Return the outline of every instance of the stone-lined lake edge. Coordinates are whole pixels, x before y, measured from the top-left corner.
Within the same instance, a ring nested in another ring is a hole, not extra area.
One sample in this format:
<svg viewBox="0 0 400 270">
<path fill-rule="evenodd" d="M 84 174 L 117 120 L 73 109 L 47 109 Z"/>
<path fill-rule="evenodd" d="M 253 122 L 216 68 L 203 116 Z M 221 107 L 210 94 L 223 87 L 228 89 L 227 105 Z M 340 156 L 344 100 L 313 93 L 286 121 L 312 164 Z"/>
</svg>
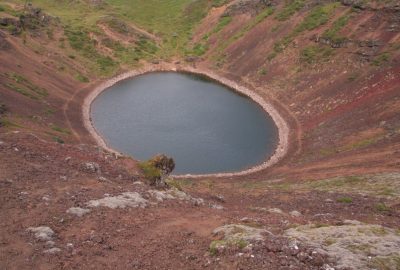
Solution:
<svg viewBox="0 0 400 270">
<path fill-rule="evenodd" d="M 92 123 L 91 114 L 91 106 L 94 100 L 104 91 L 120 81 L 148 73 L 157 72 L 174 72 L 191 73 L 197 75 L 204 76 L 211 80 L 221 84 L 238 93 L 251 99 L 263 108 L 271 117 L 278 129 L 278 142 L 274 154 L 262 163 L 241 171 L 233 172 L 214 173 L 206 174 L 195 174 L 173 175 L 177 178 L 192 178 L 215 177 L 226 177 L 241 176 L 261 171 L 275 164 L 285 156 L 288 150 L 289 128 L 288 124 L 275 108 L 263 98 L 255 92 L 244 86 L 216 74 L 212 71 L 201 68 L 197 68 L 189 66 L 178 65 L 167 63 L 162 63 L 155 65 L 149 64 L 137 69 L 120 74 L 100 84 L 94 88 L 84 100 L 82 110 L 82 114 L 84 125 L 99 146 L 117 155 L 124 155 L 108 146 L 105 140 L 96 129 Z"/>
</svg>

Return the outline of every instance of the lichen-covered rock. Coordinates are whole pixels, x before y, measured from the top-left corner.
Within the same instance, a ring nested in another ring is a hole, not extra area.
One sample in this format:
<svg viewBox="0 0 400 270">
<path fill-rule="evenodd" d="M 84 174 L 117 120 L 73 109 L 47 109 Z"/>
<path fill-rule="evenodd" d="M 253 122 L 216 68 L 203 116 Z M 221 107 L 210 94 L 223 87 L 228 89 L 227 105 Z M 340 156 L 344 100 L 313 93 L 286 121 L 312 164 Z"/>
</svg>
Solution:
<svg viewBox="0 0 400 270">
<path fill-rule="evenodd" d="M 242 239 L 249 242 L 260 241 L 262 241 L 265 237 L 265 235 L 271 234 L 270 232 L 265 229 L 252 227 L 253 226 L 248 226 L 240 224 L 228 224 L 230 225 L 226 225 L 216 228 L 213 232 L 214 235 L 220 234 L 222 233 L 224 240 L 228 241 L 234 239 Z"/>
<path fill-rule="evenodd" d="M 54 234 L 54 232 L 50 227 L 46 226 L 40 226 L 38 227 L 30 227 L 26 230 L 33 233 L 34 233 L 35 238 L 42 241 L 50 241 L 52 238 Z"/>
<path fill-rule="evenodd" d="M 148 193 L 154 198 L 158 201 L 161 202 L 165 200 L 171 200 L 175 199 L 177 200 L 190 202 L 197 206 L 199 205 L 203 205 L 205 201 L 201 198 L 196 198 L 186 193 L 175 188 L 172 188 L 164 191 L 154 190 L 149 190 Z"/>
<path fill-rule="evenodd" d="M 139 193 L 135 192 L 125 192 L 120 195 L 115 196 L 111 196 L 96 200 L 92 200 L 87 203 L 88 207 L 107 207 L 112 209 L 121 208 L 131 207 L 134 208 L 139 207 L 143 208 L 147 206 L 148 201 L 142 197 Z"/>
<path fill-rule="evenodd" d="M 272 235 L 269 231 L 261 228 L 257 228 L 240 224 L 229 224 L 216 228 L 213 232 L 214 236 L 220 237 L 219 239 L 211 242 L 210 247 L 210 253 L 213 254 L 221 253 L 227 248 L 236 248 L 243 249 L 249 246 L 251 247 L 255 242 L 263 241 L 266 235 Z"/>
<path fill-rule="evenodd" d="M 83 164 L 82 165 L 81 167 L 83 171 L 90 173 L 96 173 L 100 172 L 100 165 L 98 163 L 94 162 L 87 162 Z"/>
<path fill-rule="evenodd" d="M 321 227 L 310 225 L 301 226 L 287 230 L 284 234 L 288 237 L 294 238 L 309 245 L 325 251 L 333 260 L 337 260 L 337 265 L 334 269 L 397 269 L 400 258 L 400 237 L 399 233 L 389 228 L 377 225 L 364 224 L 358 221 L 354 221 L 346 220 L 342 226 L 329 226 Z"/>
</svg>

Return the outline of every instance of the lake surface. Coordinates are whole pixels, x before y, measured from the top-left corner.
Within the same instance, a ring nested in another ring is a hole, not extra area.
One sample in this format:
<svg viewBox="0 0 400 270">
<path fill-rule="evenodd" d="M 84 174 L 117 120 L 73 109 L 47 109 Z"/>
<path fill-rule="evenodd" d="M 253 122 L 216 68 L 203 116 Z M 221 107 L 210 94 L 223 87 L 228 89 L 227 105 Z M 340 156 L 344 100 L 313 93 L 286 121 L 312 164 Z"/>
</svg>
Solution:
<svg viewBox="0 0 400 270">
<path fill-rule="evenodd" d="M 147 74 L 121 81 L 100 94 L 94 101 L 91 108 L 91 115 L 94 126 L 110 147 L 140 160 L 145 160 L 159 153 L 163 153 L 174 158 L 176 165 L 173 174 L 197 174 L 239 171 L 260 164 L 273 154 L 277 145 L 278 137 L 278 130 L 271 117 L 256 103 L 250 99 L 234 92 L 225 86 L 198 75 L 172 72 L 157 72 Z"/>
</svg>

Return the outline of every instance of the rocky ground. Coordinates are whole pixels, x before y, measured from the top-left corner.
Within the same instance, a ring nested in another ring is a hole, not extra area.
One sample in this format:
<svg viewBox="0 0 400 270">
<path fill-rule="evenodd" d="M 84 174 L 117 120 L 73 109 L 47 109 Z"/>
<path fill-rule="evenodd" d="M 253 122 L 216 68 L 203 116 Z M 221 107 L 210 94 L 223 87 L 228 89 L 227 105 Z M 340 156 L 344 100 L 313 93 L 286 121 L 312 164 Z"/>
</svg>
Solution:
<svg viewBox="0 0 400 270">
<path fill-rule="evenodd" d="M 398 265 L 400 242 L 399 226 L 400 218 L 398 203 L 387 197 L 379 198 L 365 194 L 335 192 L 329 193 L 305 189 L 289 190 L 259 182 L 197 180 L 182 179 L 170 182 L 170 188 L 158 189 L 148 185 L 148 181 L 142 177 L 135 161 L 124 157 L 118 158 L 97 147 L 86 145 L 68 145 L 44 141 L 31 134 L 23 132 L 13 132 L 0 135 L 0 146 L 1 212 L 3 217 L 0 224 L 0 263 L 2 269 L 74 269 L 78 268 L 99 269 L 368 269 L 396 269 Z"/>
</svg>

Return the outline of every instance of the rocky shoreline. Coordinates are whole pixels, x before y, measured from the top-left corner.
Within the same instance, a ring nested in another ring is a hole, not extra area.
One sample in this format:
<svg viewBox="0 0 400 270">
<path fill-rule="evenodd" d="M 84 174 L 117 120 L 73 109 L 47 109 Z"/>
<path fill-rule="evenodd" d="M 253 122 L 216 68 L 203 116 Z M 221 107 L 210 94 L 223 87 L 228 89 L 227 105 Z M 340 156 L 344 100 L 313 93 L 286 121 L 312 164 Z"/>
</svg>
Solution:
<svg viewBox="0 0 400 270">
<path fill-rule="evenodd" d="M 84 125 L 91 135 L 100 146 L 109 151 L 117 155 L 123 155 L 108 146 L 104 139 L 97 131 L 93 125 L 90 115 L 91 109 L 91 105 L 98 95 L 108 88 L 120 81 L 140 75 L 152 72 L 163 71 L 186 72 L 205 76 L 224 85 L 237 92 L 250 98 L 261 106 L 272 118 L 278 129 L 279 137 L 279 141 L 274 154 L 269 159 L 258 165 L 252 167 L 248 169 L 236 172 L 219 173 L 213 174 L 197 174 L 173 175 L 177 178 L 192 178 L 215 177 L 229 177 L 246 175 L 263 170 L 275 164 L 285 156 L 288 149 L 289 127 L 284 119 L 274 107 L 255 92 L 235 82 L 222 77 L 211 71 L 205 69 L 167 63 L 162 63 L 155 65 L 145 65 L 144 67 L 131 71 L 123 73 L 106 81 L 95 87 L 85 99 L 83 103 L 82 114 Z"/>
</svg>

